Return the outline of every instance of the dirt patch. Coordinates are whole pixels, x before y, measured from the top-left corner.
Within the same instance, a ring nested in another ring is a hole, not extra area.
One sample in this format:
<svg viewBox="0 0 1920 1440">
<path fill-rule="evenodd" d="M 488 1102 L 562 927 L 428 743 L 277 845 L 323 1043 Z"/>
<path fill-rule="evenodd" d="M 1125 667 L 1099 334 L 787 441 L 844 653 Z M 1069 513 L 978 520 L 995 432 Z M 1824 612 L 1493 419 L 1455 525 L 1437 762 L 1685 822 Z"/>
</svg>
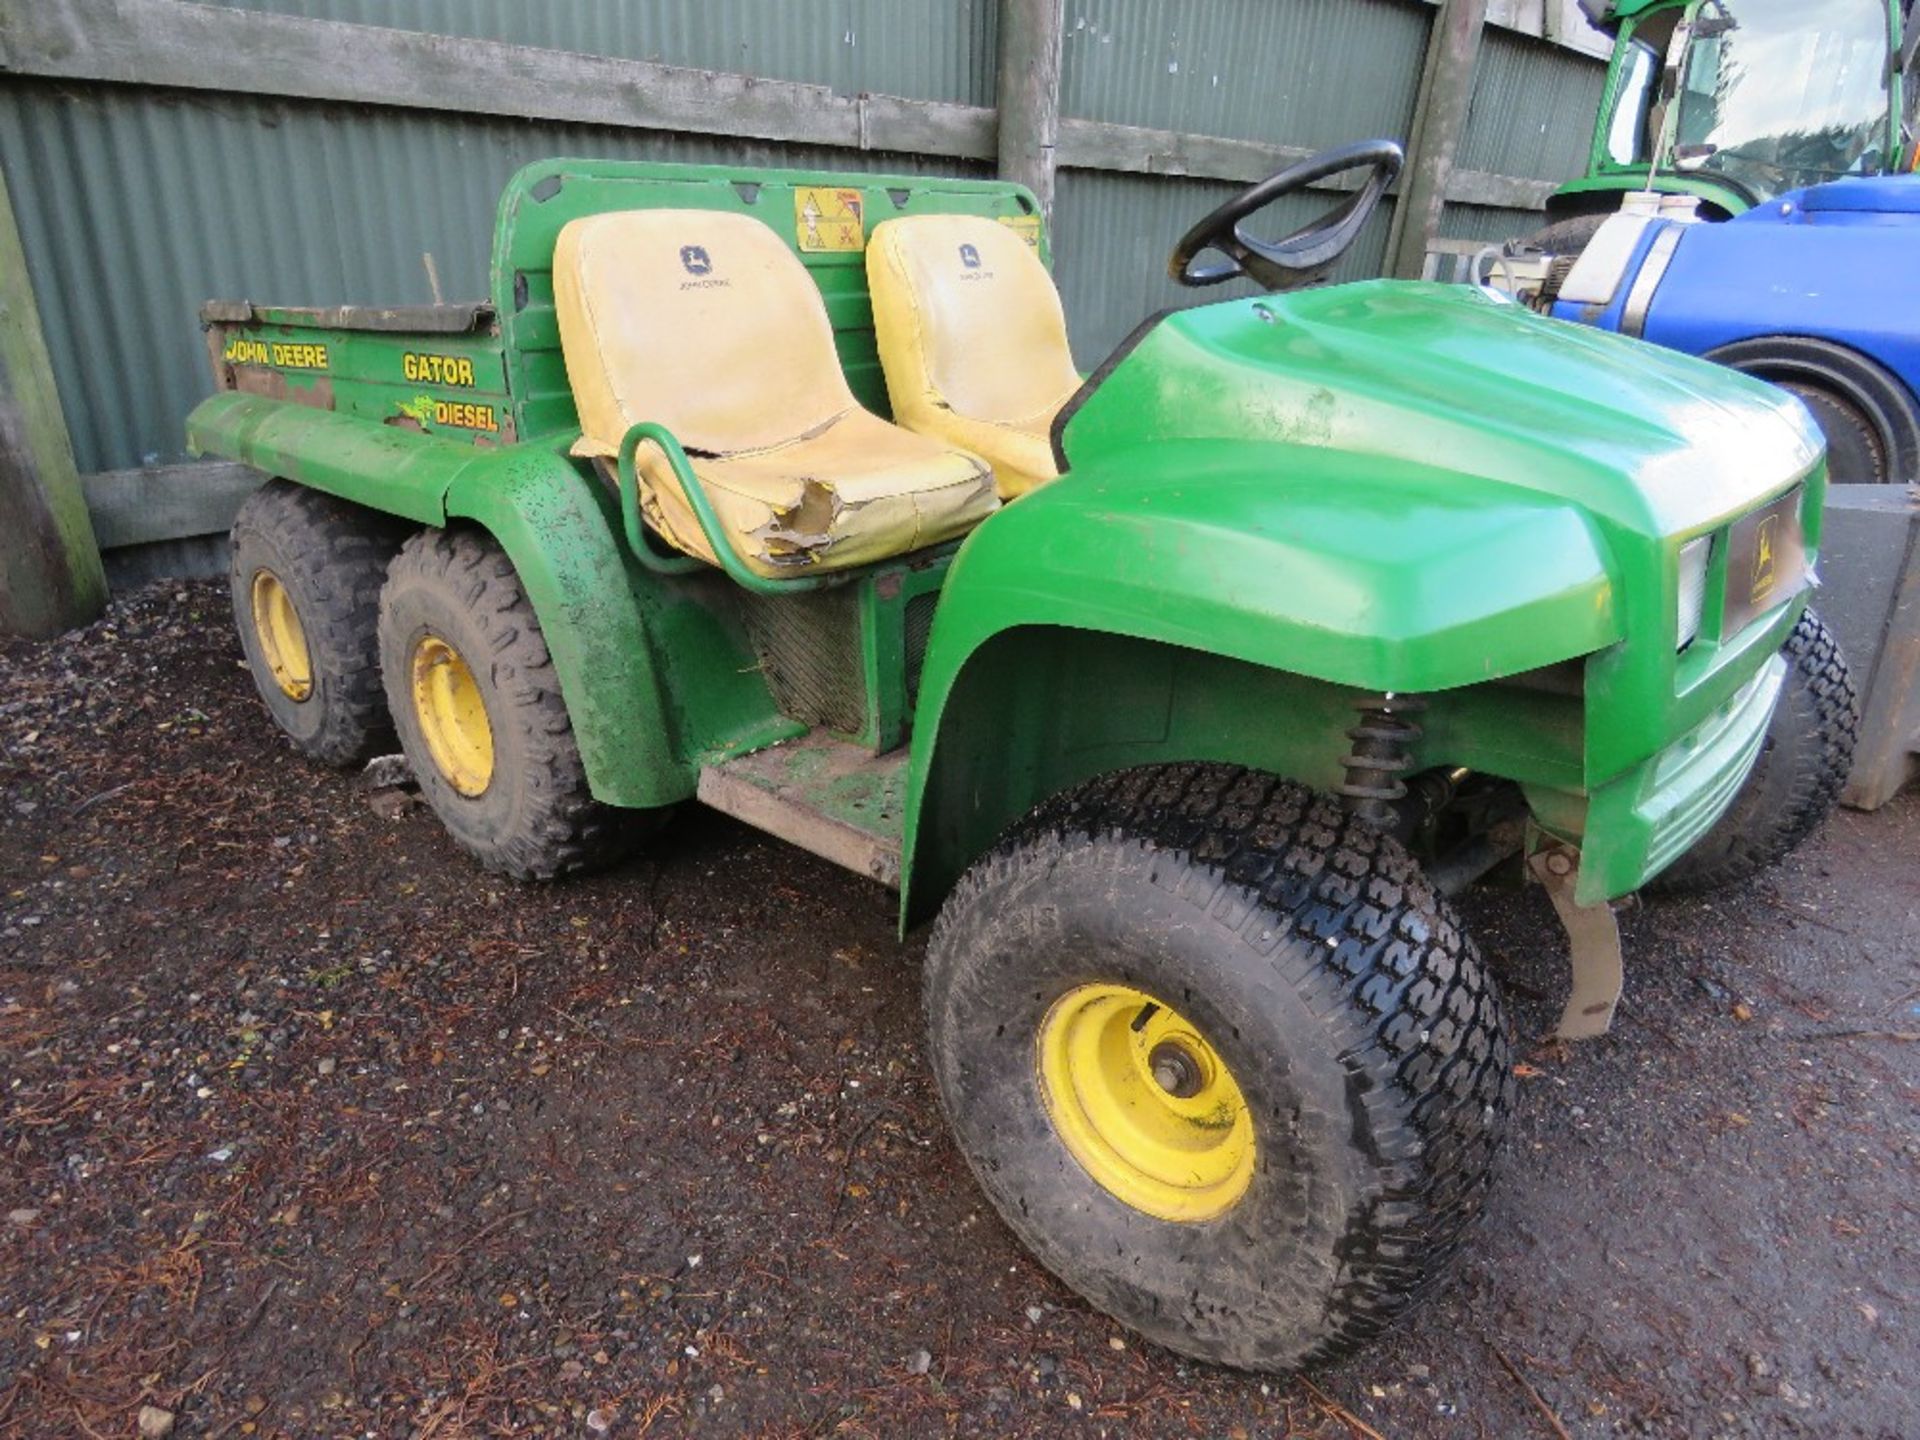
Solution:
<svg viewBox="0 0 1920 1440">
<path fill-rule="evenodd" d="M 1317 1436 L 1906 1435 L 1920 1434 L 1917 1197 L 1920 964 L 1920 798 L 1838 822 L 1764 884 L 1710 903 L 1654 903 L 1628 914 L 1629 1001 L 1614 1037 L 1566 1053 L 1523 1041 L 1522 1102 L 1498 1195 L 1453 1284 L 1391 1337 L 1347 1364 L 1290 1384 L 1193 1367 L 1122 1334 L 1032 1263 L 992 1217 L 948 1142 L 919 1052 L 918 942 L 896 943 L 888 894 L 708 813 L 683 815 L 647 858 L 592 881 L 529 889 L 483 875 L 456 854 L 421 807 L 374 808 L 355 781 L 300 762 L 274 733 L 242 670 L 219 586 L 148 589 L 62 642 L 0 652 L 0 1230 L 0 1434 L 130 1436 L 143 1403 L 176 1413 L 176 1435 L 1075 1435 Z M 1561 942 L 1541 896 L 1487 892 L 1465 907 L 1526 1038 L 1553 1023 Z"/>
</svg>

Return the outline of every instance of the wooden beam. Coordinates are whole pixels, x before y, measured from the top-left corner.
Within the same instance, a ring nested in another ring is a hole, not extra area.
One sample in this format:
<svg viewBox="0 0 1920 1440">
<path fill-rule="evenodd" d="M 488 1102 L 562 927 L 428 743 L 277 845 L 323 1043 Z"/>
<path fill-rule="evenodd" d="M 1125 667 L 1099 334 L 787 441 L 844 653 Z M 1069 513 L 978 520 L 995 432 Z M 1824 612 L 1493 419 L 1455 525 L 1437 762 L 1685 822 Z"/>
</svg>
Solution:
<svg viewBox="0 0 1920 1440">
<path fill-rule="evenodd" d="M 43 639 L 93 620 L 105 607 L 108 592 L 97 544 L 89 523 L 4 173 L 0 173 L 0 633 Z"/>
<path fill-rule="evenodd" d="M 1450 171 L 1445 187 L 1446 201 L 1487 207 L 1523 210 L 1543 210 L 1547 200 L 1558 187 L 1557 182 L 1537 180 L 1455 168 Z"/>
<path fill-rule="evenodd" d="M 81 478 L 81 487 L 101 550 L 221 534 L 228 530 L 240 505 L 267 477 L 250 467 L 233 462 L 213 461 L 94 473 Z"/>
<path fill-rule="evenodd" d="M 1070 118 L 1060 120 L 1057 167 L 1253 183 L 1315 153 L 1302 147 Z M 1498 208 L 1541 209 L 1555 188 L 1554 182 L 1454 169 L 1448 180 L 1447 197 L 1450 201 Z M 1316 189 L 1349 190 L 1358 189 L 1364 177 L 1341 176 Z"/>
<path fill-rule="evenodd" d="M 0 71 L 26 76 L 552 120 L 976 160 L 999 157 L 995 110 L 880 95 L 842 96 L 818 86 L 659 64 L 168 0 L 38 0 L 34 5 L 0 7 Z M 1311 153 L 1300 147 L 1056 116 L 1053 166 L 1251 183 Z M 1539 209 L 1553 187 L 1544 182 L 1455 170 L 1447 185 L 1448 200 L 1518 209 Z M 1046 143 L 1044 135 L 1030 157 L 1036 165 Z"/>
<path fill-rule="evenodd" d="M 997 80 L 997 154 L 999 175 L 1032 189 L 1044 213 L 1051 216 L 1060 121 L 1059 106 L 1065 0 L 1001 0 Z"/>
<path fill-rule="evenodd" d="M 1438 234 L 1457 150 L 1468 117 L 1473 93 L 1475 67 L 1485 25 L 1487 0 L 1444 0 L 1433 22 L 1416 110 L 1407 168 L 1388 241 L 1388 272 L 1408 279 L 1420 276 L 1428 245 Z"/>
<path fill-rule="evenodd" d="M 483 40 L 166 0 L 34 0 L 0 7 L 0 71 L 42 77 L 155 86 L 754 138 L 855 149 L 985 159 L 994 156 L 993 112 L 983 108 L 874 95 L 843 96 L 828 87 Z"/>
</svg>

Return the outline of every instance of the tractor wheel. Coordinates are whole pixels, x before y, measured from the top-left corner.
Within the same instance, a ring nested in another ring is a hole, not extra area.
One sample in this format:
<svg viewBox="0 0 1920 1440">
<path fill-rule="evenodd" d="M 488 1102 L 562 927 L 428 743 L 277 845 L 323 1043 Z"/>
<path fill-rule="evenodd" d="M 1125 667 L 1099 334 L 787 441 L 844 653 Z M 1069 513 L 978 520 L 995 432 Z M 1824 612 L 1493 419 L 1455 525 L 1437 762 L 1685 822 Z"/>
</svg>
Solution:
<svg viewBox="0 0 1920 1440">
<path fill-rule="evenodd" d="M 1705 357 L 1786 388 L 1804 401 L 1829 442 L 1829 478 L 1834 484 L 1901 483 L 1920 479 L 1920 405 L 1902 382 L 1866 356 L 1827 341 L 1800 336 L 1777 336 L 1733 343 L 1708 353 Z"/>
<path fill-rule="evenodd" d="M 246 661 L 262 699 L 280 728 L 309 756 L 334 766 L 353 766 L 392 746 L 393 734 L 380 679 L 377 624 L 380 589 L 406 530 L 391 518 L 311 489 L 275 478 L 254 492 L 240 507 L 231 530 L 230 581 L 235 622 Z"/>
<path fill-rule="evenodd" d="M 426 529 L 409 540 L 391 567 L 379 605 L 380 664 L 399 738 L 423 793 L 453 838 L 488 868 L 521 879 L 548 879 L 610 863 L 626 853 L 652 812 L 623 811 L 594 801 L 540 625 L 510 560 L 491 538 L 472 530 Z"/>
<path fill-rule="evenodd" d="M 1698 894 L 1742 883 L 1785 858 L 1824 822 L 1837 800 L 1851 767 L 1859 720 L 1854 686 L 1836 639 L 1811 609 L 1800 618 L 1783 651 L 1789 668 L 1756 765 L 1726 812 L 1698 842 L 1648 885 L 1655 893 Z"/>
<path fill-rule="evenodd" d="M 935 1078 L 960 1149 L 1003 1219 L 1046 1265 L 1096 1307 L 1165 1347 L 1212 1362 L 1282 1372 L 1338 1356 L 1378 1333 L 1434 1280 L 1484 1204 L 1514 1085 L 1500 1001 L 1475 949 L 1405 850 L 1331 800 L 1270 777 L 1222 765 L 1177 765 L 1118 772 L 1043 805 L 966 873 L 943 908 L 930 944 L 923 987 Z"/>
</svg>

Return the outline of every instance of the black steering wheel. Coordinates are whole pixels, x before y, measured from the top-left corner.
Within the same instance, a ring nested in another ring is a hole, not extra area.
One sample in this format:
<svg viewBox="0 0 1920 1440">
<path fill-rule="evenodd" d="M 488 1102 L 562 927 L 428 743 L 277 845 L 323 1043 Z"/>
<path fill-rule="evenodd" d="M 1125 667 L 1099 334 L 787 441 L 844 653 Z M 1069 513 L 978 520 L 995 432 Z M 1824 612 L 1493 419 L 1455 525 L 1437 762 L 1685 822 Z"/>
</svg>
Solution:
<svg viewBox="0 0 1920 1440">
<path fill-rule="evenodd" d="M 1192 288 L 1217 284 L 1244 274 L 1269 291 L 1286 291 L 1319 283 L 1350 246 L 1405 163 L 1401 145 L 1389 140 L 1372 140 L 1324 151 L 1254 184 L 1198 222 L 1176 245 L 1169 260 L 1169 274 L 1178 283 Z M 1241 223 L 1276 200 L 1336 175 L 1365 167 L 1372 170 L 1359 189 L 1322 217 L 1275 241 L 1260 241 L 1246 234 Z M 1201 254 L 1211 248 L 1226 258 L 1210 264 L 1195 264 Z"/>
</svg>

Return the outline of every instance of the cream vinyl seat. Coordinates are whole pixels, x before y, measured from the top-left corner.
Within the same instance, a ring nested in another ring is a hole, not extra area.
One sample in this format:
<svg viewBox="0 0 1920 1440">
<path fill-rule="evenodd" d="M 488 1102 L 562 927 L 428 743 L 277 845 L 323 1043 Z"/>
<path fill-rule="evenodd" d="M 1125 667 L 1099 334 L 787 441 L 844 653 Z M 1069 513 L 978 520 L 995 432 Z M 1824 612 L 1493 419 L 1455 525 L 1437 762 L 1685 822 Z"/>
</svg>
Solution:
<svg viewBox="0 0 1920 1440">
<path fill-rule="evenodd" d="M 1009 500 L 1058 476 L 1048 435 L 1055 415 L 1082 384 L 1069 348 L 1063 309 L 1053 279 L 1035 251 L 1014 230 L 994 220 L 978 216 L 932 215 L 889 220 L 874 228 L 866 257 L 879 348 L 896 422 L 922 435 L 981 454 L 993 466 L 998 494 Z"/>
<path fill-rule="evenodd" d="M 552 272 L 561 345 L 583 433 L 573 453 L 611 460 L 633 422 L 657 421 L 678 438 L 732 546 L 752 571 L 773 578 L 859 565 L 936 543 L 966 531 L 997 506 L 989 469 L 976 455 L 887 423 L 858 404 L 842 373 L 822 296 L 800 260 L 770 228 L 749 216 L 703 209 L 606 212 L 568 222 L 558 237 Z M 672 545 L 709 561 L 716 558 L 665 457 L 643 445 L 638 464 L 643 516 Z"/>
</svg>

